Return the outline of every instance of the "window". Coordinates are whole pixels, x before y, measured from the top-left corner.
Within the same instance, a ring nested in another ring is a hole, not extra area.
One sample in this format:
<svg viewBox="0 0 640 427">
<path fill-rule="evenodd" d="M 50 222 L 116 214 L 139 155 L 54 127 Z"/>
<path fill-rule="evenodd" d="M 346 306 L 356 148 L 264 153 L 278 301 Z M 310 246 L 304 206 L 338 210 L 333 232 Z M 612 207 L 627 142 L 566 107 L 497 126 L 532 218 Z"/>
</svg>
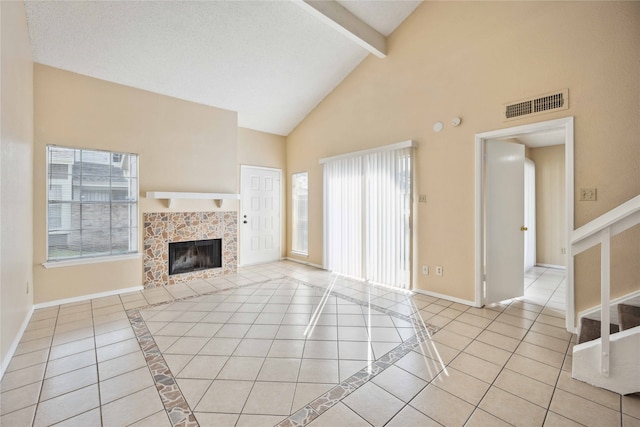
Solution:
<svg viewBox="0 0 640 427">
<path fill-rule="evenodd" d="M 137 253 L 138 223 L 137 203 L 138 199 L 137 155 L 126 153 L 114 153 L 103 151 L 47 146 L 47 226 L 48 232 L 47 257 L 48 261 Z"/>
<path fill-rule="evenodd" d="M 410 226 L 412 179 L 412 163 L 413 143 L 409 141 L 377 149 L 322 159 L 324 176 L 324 257 L 325 267 L 332 271 L 354 277 L 405 289 L 409 289 L 410 267 Z"/>
<path fill-rule="evenodd" d="M 292 251 L 293 253 L 301 255 L 308 255 L 308 175 L 305 171 L 304 173 L 297 173 L 292 175 Z"/>
</svg>

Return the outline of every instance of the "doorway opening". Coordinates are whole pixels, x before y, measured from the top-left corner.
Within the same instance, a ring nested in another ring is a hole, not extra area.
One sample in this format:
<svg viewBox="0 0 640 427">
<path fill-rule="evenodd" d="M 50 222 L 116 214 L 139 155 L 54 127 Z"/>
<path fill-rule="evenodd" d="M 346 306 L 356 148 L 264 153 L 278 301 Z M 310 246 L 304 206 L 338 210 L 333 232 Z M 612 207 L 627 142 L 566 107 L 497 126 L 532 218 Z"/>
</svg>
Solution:
<svg viewBox="0 0 640 427">
<path fill-rule="evenodd" d="M 569 240 L 569 234 L 573 229 L 573 207 L 574 191 L 573 168 L 573 116 L 561 119 L 553 120 L 477 134 L 475 140 L 476 179 L 475 212 L 476 237 L 475 242 L 476 263 L 475 267 L 476 287 L 475 304 L 479 306 L 499 301 L 501 297 L 511 298 L 524 295 L 524 233 L 528 230 L 524 223 L 524 163 L 525 151 L 530 152 L 542 147 L 564 144 L 564 211 L 561 221 L 564 226 L 560 237 L 565 246 L 561 247 L 554 243 L 558 252 L 567 250 L 566 245 Z M 565 308 L 567 329 L 574 329 L 573 266 L 573 260 L 567 255 L 561 253 L 562 257 L 551 262 L 536 261 L 546 268 L 554 268 L 563 264 L 558 259 L 564 259 L 566 267 L 566 304 Z M 521 162 L 517 169 L 512 168 L 511 176 L 516 176 L 520 170 L 521 181 L 512 183 L 512 187 L 501 187 L 507 175 L 493 174 L 502 167 L 500 162 L 512 164 Z M 516 213 L 505 213 L 501 201 L 507 204 L 511 203 Z M 512 262 L 506 263 L 500 251 L 512 257 Z M 502 286 L 500 282 L 509 288 L 496 290 L 496 286 Z M 498 264 L 507 265 L 506 271 Z M 513 248 L 521 251 L 514 255 Z M 514 263 L 515 259 L 519 259 L 518 267 Z M 498 215 L 503 215 L 502 219 L 496 219 Z M 494 146 L 501 146 L 497 151 Z"/>
</svg>

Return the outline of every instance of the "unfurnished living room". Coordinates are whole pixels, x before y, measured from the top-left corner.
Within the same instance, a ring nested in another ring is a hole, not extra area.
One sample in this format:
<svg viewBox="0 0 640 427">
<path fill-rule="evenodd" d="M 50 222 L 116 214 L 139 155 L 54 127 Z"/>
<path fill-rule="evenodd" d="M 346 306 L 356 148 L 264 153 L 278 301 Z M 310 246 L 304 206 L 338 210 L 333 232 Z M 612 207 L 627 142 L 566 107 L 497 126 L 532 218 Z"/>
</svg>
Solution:
<svg viewBox="0 0 640 427">
<path fill-rule="evenodd" d="M 0 1 L 1 39 L 0 297 L 0 426 L 27 426 L 640 426 L 640 1 L 518 2 L 385 0 L 181 1 Z"/>
</svg>

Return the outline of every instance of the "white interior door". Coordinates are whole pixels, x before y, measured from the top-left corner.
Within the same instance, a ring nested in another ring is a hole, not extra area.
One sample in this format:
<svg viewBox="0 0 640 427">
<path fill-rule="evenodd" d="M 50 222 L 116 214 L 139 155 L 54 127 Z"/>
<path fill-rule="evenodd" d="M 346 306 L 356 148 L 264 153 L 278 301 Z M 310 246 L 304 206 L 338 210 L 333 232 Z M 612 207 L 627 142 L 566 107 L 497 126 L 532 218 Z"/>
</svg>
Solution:
<svg viewBox="0 0 640 427">
<path fill-rule="evenodd" d="M 242 165 L 241 170 L 240 258 L 240 265 L 246 265 L 270 262 L 280 260 L 281 254 L 281 170 L 276 169 L 246 166 Z"/>
<path fill-rule="evenodd" d="M 523 269 L 524 251 L 524 233 L 522 229 L 524 218 L 524 145 L 500 141 L 490 140 L 485 143 L 486 157 L 485 166 L 485 305 L 524 295 L 524 273 Z"/>
</svg>

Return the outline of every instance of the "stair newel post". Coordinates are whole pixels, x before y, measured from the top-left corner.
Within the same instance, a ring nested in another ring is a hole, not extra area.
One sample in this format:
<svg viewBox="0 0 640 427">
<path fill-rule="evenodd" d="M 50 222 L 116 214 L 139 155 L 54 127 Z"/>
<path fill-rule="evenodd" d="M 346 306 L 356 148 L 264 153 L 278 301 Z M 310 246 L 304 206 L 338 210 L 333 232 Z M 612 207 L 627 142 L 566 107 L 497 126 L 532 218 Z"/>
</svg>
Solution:
<svg viewBox="0 0 640 427">
<path fill-rule="evenodd" d="M 610 360 L 610 244 L 611 234 L 610 227 L 607 227 L 600 232 L 601 238 L 601 372 L 603 376 L 609 376 Z"/>
</svg>

